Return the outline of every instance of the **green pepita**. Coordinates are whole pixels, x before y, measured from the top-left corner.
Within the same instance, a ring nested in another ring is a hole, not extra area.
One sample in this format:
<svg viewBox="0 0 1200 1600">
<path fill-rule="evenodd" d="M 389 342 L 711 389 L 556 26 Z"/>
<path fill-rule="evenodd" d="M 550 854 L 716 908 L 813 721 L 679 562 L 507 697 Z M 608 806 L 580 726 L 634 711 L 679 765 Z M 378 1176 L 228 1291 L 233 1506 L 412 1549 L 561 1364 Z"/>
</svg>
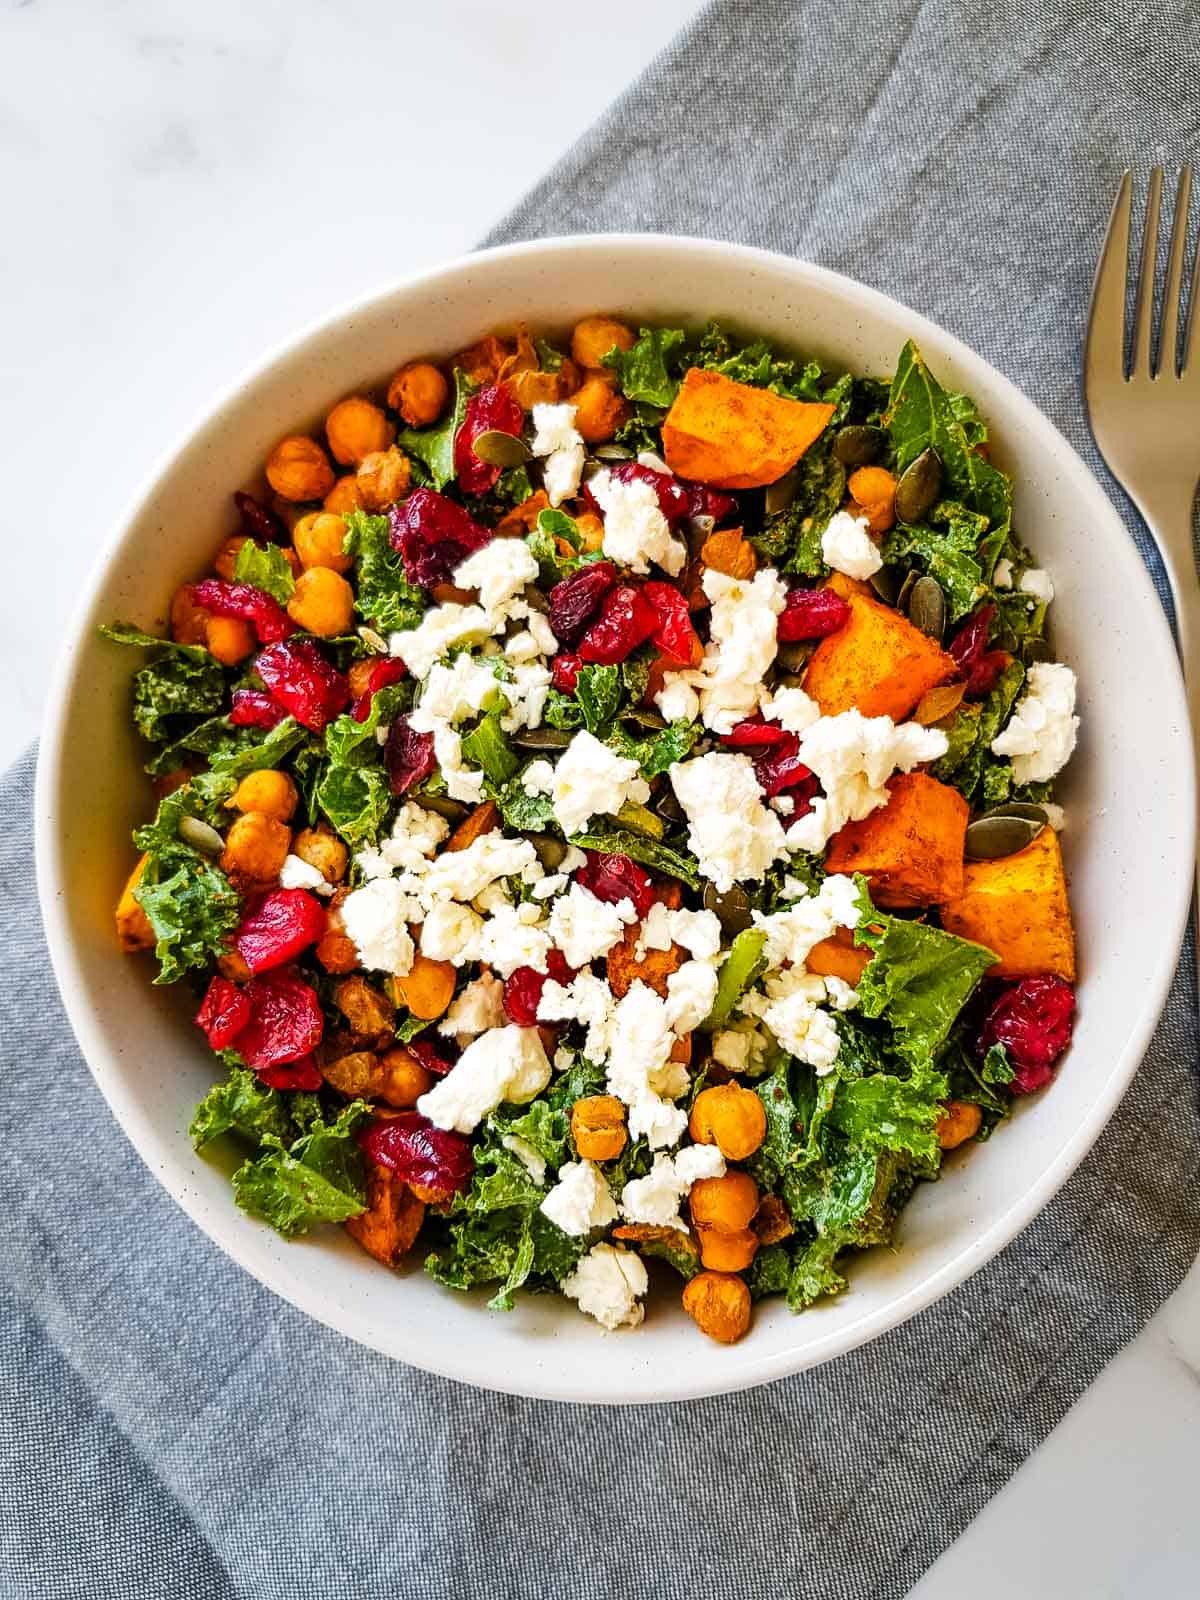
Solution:
<svg viewBox="0 0 1200 1600">
<path fill-rule="evenodd" d="M 486 464 L 506 469 L 522 465 L 530 459 L 532 452 L 524 440 L 517 436 L 498 430 L 488 430 L 477 436 L 473 442 L 472 449 L 477 459 Z"/>
<path fill-rule="evenodd" d="M 907 615 L 914 626 L 930 637 L 940 641 L 944 635 L 947 613 L 945 595 L 937 581 L 926 575 L 916 578 L 907 596 Z"/>
<path fill-rule="evenodd" d="M 767 486 L 765 492 L 765 510 L 767 515 L 773 515 L 785 511 L 791 504 L 795 497 L 799 487 L 801 475 L 797 467 L 775 482 Z"/>
<path fill-rule="evenodd" d="M 849 425 L 840 429 L 835 436 L 832 447 L 832 453 L 839 462 L 848 467 L 855 467 L 876 462 L 885 451 L 887 443 L 887 434 L 882 428 L 868 425 Z"/>
<path fill-rule="evenodd" d="M 733 936 L 752 927 L 752 904 L 749 894 L 737 884 L 723 894 L 711 883 L 706 883 L 703 895 L 703 908 L 715 913 L 720 921 L 724 933 Z"/>
<path fill-rule="evenodd" d="M 1046 826 L 1044 814 L 1040 821 L 1010 813 L 986 815 L 969 825 L 966 831 L 964 850 L 967 859 L 976 861 L 1000 859 L 1014 854 L 1026 847 Z"/>
<path fill-rule="evenodd" d="M 900 477 L 896 489 L 895 507 L 897 518 L 904 523 L 918 523 L 938 497 L 942 482 L 943 470 L 940 458 L 932 448 L 926 448 L 915 459 Z"/>
<path fill-rule="evenodd" d="M 523 729 L 511 735 L 513 744 L 519 748 L 534 750 L 563 750 L 571 743 L 571 735 L 562 730 L 545 725 L 540 727 Z"/>
</svg>

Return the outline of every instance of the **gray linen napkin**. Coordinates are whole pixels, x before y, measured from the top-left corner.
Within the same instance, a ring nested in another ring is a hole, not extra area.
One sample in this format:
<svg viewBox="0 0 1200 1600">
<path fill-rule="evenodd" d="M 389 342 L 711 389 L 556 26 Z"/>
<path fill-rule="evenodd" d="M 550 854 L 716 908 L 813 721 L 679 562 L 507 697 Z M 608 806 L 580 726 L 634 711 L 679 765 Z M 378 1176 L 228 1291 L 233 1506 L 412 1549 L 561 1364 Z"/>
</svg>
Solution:
<svg viewBox="0 0 1200 1600">
<path fill-rule="evenodd" d="M 737 1396 L 658 1409 L 595 1412 L 480 1394 L 390 1363 L 316 1326 L 248 1279 L 171 1206 L 113 1123 L 76 1050 L 55 992 L 37 914 L 30 840 L 31 756 L 0 780 L 0 878 L 8 935 L 0 975 L 0 1243 L 4 1287 L 0 1307 L 0 1593 L 36 1597 L 510 1596 L 546 1600 L 584 1592 L 598 1598 L 899 1597 L 992 1495 L 1180 1280 L 1200 1244 L 1194 987 L 1180 976 L 1135 1085 L 1095 1150 L 1052 1205 L 985 1271 L 909 1325 L 818 1371 Z M 1075 355 L 1097 231 L 1120 165 L 1186 150 L 1200 112 L 1200 22 L 1181 8 L 1111 4 L 875 3 L 843 7 L 723 0 L 701 17 L 493 237 L 638 226 L 733 237 L 809 256 L 895 293 L 959 333 L 1018 381 L 1086 451 Z"/>
</svg>

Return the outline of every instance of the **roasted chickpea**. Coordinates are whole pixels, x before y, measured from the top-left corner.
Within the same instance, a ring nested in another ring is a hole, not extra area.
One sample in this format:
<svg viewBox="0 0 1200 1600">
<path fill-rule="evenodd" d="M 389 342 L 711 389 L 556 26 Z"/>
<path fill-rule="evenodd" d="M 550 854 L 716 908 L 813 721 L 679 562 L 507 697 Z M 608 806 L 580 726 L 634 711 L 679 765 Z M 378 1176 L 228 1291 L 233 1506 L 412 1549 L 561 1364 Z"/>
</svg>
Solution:
<svg viewBox="0 0 1200 1600">
<path fill-rule="evenodd" d="M 321 825 L 315 828 L 305 829 L 297 833 L 292 844 L 292 852 L 309 865 L 320 871 L 328 883 L 336 885 L 344 878 L 348 867 L 348 850 L 344 843 L 327 827 Z"/>
<path fill-rule="evenodd" d="M 496 382 L 500 372 L 512 353 L 511 348 L 497 336 L 489 334 L 472 346 L 457 353 L 448 364 L 451 370 L 461 370 L 472 384 L 478 387 Z"/>
<path fill-rule="evenodd" d="M 976 1103 L 949 1101 L 937 1125 L 938 1142 L 941 1149 L 949 1151 L 972 1139 L 978 1132 L 982 1122 L 982 1111 Z"/>
<path fill-rule="evenodd" d="M 211 616 L 206 624 L 205 639 L 207 648 L 217 661 L 226 666 L 234 666 L 248 658 L 255 651 L 257 640 L 253 629 L 248 622 L 240 618 Z"/>
<path fill-rule="evenodd" d="M 272 452 L 266 465 L 266 476 L 272 488 L 286 501 L 297 502 L 323 499 L 334 486 L 334 472 L 321 445 L 306 436 L 289 436 L 280 442 Z"/>
<path fill-rule="evenodd" d="M 324 499 L 323 506 L 326 511 L 344 516 L 355 510 L 365 509 L 362 499 L 357 476 L 352 473 L 339 478 Z"/>
<path fill-rule="evenodd" d="M 753 1220 L 752 1226 L 761 1246 L 773 1244 L 791 1236 L 795 1231 L 795 1226 L 784 1202 L 779 1196 L 770 1194 L 763 1197 Z"/>
<path fill-rule="evenodd" d="M 621 1154 L 627 1141 L 624 1106 L 617 1098 L 605 1094 L 578 1099 L 573 1105 L 571 1112 L 571 1131 L 580 1158 L 598 1161 L 614 1159 Z"/>
<path fill-rule="evenodd" d="M 370 1050 L 348 1052 L 320 1062 L 321 1075 L 329 1085 L 350 1098 L 372 1098 L 378 1095 L 381 1078 L 380 1065 L 377 1057 Z"/>
<path fill-rule="evenodd" d="M 689 1191 L 689 1207 L 693 1224 L 736 1231 L 748 1228 L 758 1208 L 759 1195 L 756 1183 L 746 1172 L 729 1170 L 724 1176 L 697 1180 Z"/>
<path fill-rule="evenodd" d="M 571 357 L 582 368 L 601 369 L 603 359 L 615 347 L 623 351 L 631 349 L 636 340 L 633 330 L 620 321 L 600 315 L 584 318 L 574 329 L 571 342 Z"/>
<path fill-rule="evenodd" d="M 248 535 L 238 534 L 226 539 L 219 548 L 212 564 L 218 577 L 227 582 L 234 581 L 237 559 L 242 547 L 246 544 Z"/>
<path fill-rule="evenodd" d="M 733 1275 L 706 1270 L 693 1277 L 684 1288 L 682 1299 L 684 1309 L 703 1332 L 718 1342 L 732 1345 L 746 1333 L 750 1323 L 751 1303 L 749 1290 L 741 1279 Z"/>
<path fill-rule="evenodd" d="M 701 1262 L 707 1268 L 724 1272 L 739 1272 L 745 1270 L 752 1262 L 759 1246 L 758 1236 L 749 1228 L 734 1230 L 712 1227 L 698 1227 L 696 1231 L 700 1244 Z"/>
<path fill-rule="evenodd" d="M 766 1119 L 764 1105 L 756 1093 L 731 1082 L 702 1090 L 694 1102 L 689 1123 L 692 1138 L 701 1143 L 716 1144 L 727 1160 L 741 1161 L 746 1159 L 760 1147 L 766 1134 Z"/>
<path fill-rule="evenodd" d="M 347 673 L 347 677 L 352 697 L 356 699 L 369 691 L 370 679 L 379 658 L 375 657 L 367 657 L 351 663 Z"/>
<path fill-rule="evenodd" d="M 149 857 L 144 854 L 136 864 L 125 885 L 116 907 L 115 918 L 118 941 L 122 950 L 127 953 L 153 948 L 157 942 L 154 931 L 145 912 L 140 904 L 134 897 L 134 891 L 140 882 Z"/>
<path fill-rule="evenodd" d="M 377 1038 L 381 1035 L 392 1035 L 395 1019 L 395 1007 L 389 999 L 358 973 L 344 979 L 335 989 L 335 1001 L 354 1034 L 366 1038 Z M 390 1043 L 390 1037 L 379 1042 Z"/>
<path fill-rule="evenodd" d="M 288 775 L 277 770 L 267 769 L 251 773 L 242 779 L 227 802 L 228 806 L 243 812 L 258 812 L 282 822 L 289 822 L 297 807 L 300 799 L 296 785 Z"/>
<path fill-rule="evenodd" d="M 170 611 L 171 636 L 179 644 L 204 645 L 206 641 L 206 631 L 210 613 L 197 605 L 194 599 L 194 585 L 186 584 L 179 587 L 173 596 Z"/>
<path fill-rule="evenodd" d="M 427 362 L 413 362 L 401 367 L 393 376 L 388 388 L 387 402 L 411 428 L 427 427 L 437 421 L 445 409 L 449 394 L 449 387 L 446 379 L 438 368 Z"/>
<path fill-rule="evenodd" d="M 503 380 L 506 388 L 524 411 L 529 412 L 535 405 L 543 403 L 550 404 L 558 402 L 562 392 L 561 372 L 551 372 L 534 369 L 527 369 L 510 374 Z"/>
<path fill-rule="evenodd" d="M 604 526 L 600 517 L 591 512 L 584 512 L 574 520 L 581 539 L 581 546 L 584 551 L 591 552 L 602 549 L 604 534 Z"/>
<path fill-rule="evenodd" d="M 335 513 L 322 511 L 307 514 L 297 521 L 293 530 L 293 539 L 295 554 L 302 569 L 318 567 L 327 568 L 339 574 L 347 572 L 353 564 L 353 558 L 344 551 L 346 526 L 343 518 Z"/>
<path fill-rule="evenodd" d="M 290 831 L 285 823 L 265 813 L 250 811 L 239 816 L 229 829 L 220 863 L 224 871 L 237 882 L 247 884 L 265 884 L 277 880 L 290 848 Z"/>
<path fill-rule="evenodd" d="M 850 475 L 847 487 L 855 505 L 853 509 L 867 515 L 869 531 L 878 534 L 886 532 L 895 524 L 895 501 L 897 481 L 891 472 L 879 466 L 865 466 L 859 468 Z"/>
<path fill-rule="evenodd" d="M 411 464 L 408 457 L 394 444 L 388 450 L 369 453 L 359 464 L 356 479 L 361 503 L 366 510 L 375 513 L 384 511 L 407 493 L 411 480 Z"/>
<path fill-rule="evenodd" d="M 288 615 L 300 627 L 322 638 L 332 638 L 349 631 L 352 625 L 354 597 L 352 588 L 345 578 L 326 567 L 311 567 L 300 576 L 287 606 Z"/>
<path fill-rule="evenodd" d="M 571 398 L 576 407 L 575 427 L 586 442 L 592 444 L 604 443 L 612 439 L 618 428 L 627 420 L 629 409 L 623 398 L 616 393 L 602 374 L 589 372 L 581 386 Z"/>
<path fill-rule="evenodd" d="M 380 1060 L 382 1075 L 379 1091 L 380 1097 L 388 1104 L 398 1109 L 409 1109 L 415 1106 L 418 1099 L 433 1086 L 434 1076 L 401 1046 L 385 1051 Z"/>
<path fill-rule="evenodd" d="M 395 428 L 380 408 L 362 396 L 353 396 L 337 404 L 326 418 L 325 429 L 330 451 L 336 461 L 343 465 L 357 466 L 366 456 L 374 452 L 387 450 L 394 440 Z"/>
</svg>

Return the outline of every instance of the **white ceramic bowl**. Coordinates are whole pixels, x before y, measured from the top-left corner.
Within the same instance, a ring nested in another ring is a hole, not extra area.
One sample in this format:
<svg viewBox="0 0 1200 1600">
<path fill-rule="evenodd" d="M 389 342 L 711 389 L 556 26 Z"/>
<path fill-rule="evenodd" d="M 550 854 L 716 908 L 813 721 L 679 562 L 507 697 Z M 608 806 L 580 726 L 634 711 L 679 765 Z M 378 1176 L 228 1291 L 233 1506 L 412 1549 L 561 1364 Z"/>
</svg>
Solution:
<svg viewBox="0 0 1200 1600">
<path fill-rule="evenodd" d="M 823 269 L 754 250 L 698 240 L 645 236 L 600 236 L 538 242 L 474 255 L 348 309 L 283 349 L 233 391 L 164 466 L 109 543 L 66 648 L 41 749 L 36 806 L 39 885 L 51 953 L 73 1027 L 101 1091 L 149 1169 L 202 1229 L 260 1281 L 327 1325 L 400 1360 L 477 1385 L 555 1399 L 604 1403 L 666 1401 L 758 1384 L 837 1356 L 907 1319 L 977 1270 L 1045 1205 L 1096 1139 L 1132 1077 L 1161 1008 L 1178 951 L 1190 888 L 1195 806 L 1187 715 L 1170 635 L 1141 561 L 1103 492 L 1065 440 L 1017 389 L 955 339 L 888 298 Z M 132 657 L 98 640 L 96 624 L 118 617 L 161 631 L 168 598 L 179 581 L 202 571 L 232 520 L 230 490 L 254 481 L 273 442 L 412 357 L 446 353 L 517 319 L 556 330 L 599 308 L 667 324 L 716 316 L 854 371 L 888 375 L 904 340 L 914 336 L 941 380 L 974 396 L 992 426 L 996 460 L 1016 476 L 1016 525 L 1055 577 L 1057 647 L 1080 673 L 1082 737 L 1062 793 L 1082 977 L 1075 1043 L 1056 1084 L 1026 1104 L 994 1140 L 949 1163 L 942 1182 L 921 1188 L 902 1220 L 897 1251 L 871 1252 L 852 1268 L 850 1292 L 797 1318 L 776 1301 L 758 1307 L 751 1335 L 730 1350 L 702 1338 L 664 1288 L 639 1332 L 608 1335 L 558 1297 L 531 1297 L 506 1316 L 432 1284 L 417 1267 L 393 1276 L 333 1230 L 291 1245 L 235 1209 L 225 1173 L 195 1156 L 185 1134 L 191 1108 L 214 1079 L 184 992 L 151 988 L 145 963 L 118 955 L 111 910 L 131 862 L 129 830 L 154 804 L 126 712 Z"/>
</svg>

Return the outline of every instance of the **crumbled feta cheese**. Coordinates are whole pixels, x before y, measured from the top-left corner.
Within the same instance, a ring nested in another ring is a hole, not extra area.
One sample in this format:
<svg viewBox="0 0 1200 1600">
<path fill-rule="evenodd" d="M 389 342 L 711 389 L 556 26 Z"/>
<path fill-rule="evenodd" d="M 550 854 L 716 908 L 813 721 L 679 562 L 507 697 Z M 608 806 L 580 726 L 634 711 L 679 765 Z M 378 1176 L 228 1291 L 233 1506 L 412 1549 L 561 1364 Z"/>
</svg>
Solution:
<svg viewBox="0 0 1200 1600">
<path fill-rule="evenodd" d="M 695 959 L 706 960 L 718 955 L 721 947 L 721 927 L 719 919 L 714 912 L 704 910 L 670 909 L 662 902 L 654 902 L 643 921 L 638 942 L 647 949 L 666 950 L 676 943 L 684 947 Z"/>
<path fill-rule="evenodd" d="M 423 890 L 433 899 L 448 898 L 471 902 L 495 881 L 520 874 L 526 865 L 537 859 L 533 844 L 525 838 L 507 839 L 498 828 L 476 839 L 464 850 L 441 853 L 430 866 L 423 882 Z"/>
<path fill-rule="evenodd" d="M 581 1310 L 594 1318 L 611 1332 L 622 1326 L 636 1327 L 642 1322 L 645 1310 L 639 1299 L 648 1290 L 648 1277 L 645 1266 L 635 1253 L 600 1242 L 579 1261 L 573 1273 L 562 1280 L 560 1287 L 565 1296 L 577 1301 Z"/>
<path fill-rule="evenodd" d="M 538 578 L 538 564 L 522 538 L 495 537 L 455 568 L 453 582 L 457 587 L 478 590 L 480 605 L 493 618 L 530 583 Z"/>
<path fill-rule="evenodd" d="M 672 537 L 669 524 L 660 507 L 655 486 L 643 479 L 620 481 L 606 468 L 590 479 L 590 491 L 604 514 L 603 554 L 639 574 L 647 574 L 653 561 L 673 577 L 680 573 L 687 560 L 686 546 Z"/>
<path fill-rule="evenodd" d="M 577 969 L 608 953 L 623 937 L 626 924 L 636 920 L 636 912 L 628 898 L 614 904 L 601 901 L 581 884 L 573 883 L 567 892 L 555 901 L 550 918 L 550 931 L 554 944 L 562 953 L 569 966 Z"/>
<path fill-rule="evenodd" d="M 687 1226 L 679 1214 L 681 1201 L 697 1180 L 724 1176 L 726 1163 L 715 1145 L 690 1145 L 673 1156 L 661 1153 L 656 1155 L 650 1173 L 626 1183 L 621 1192 L 621 1213 L 628 1222 L 669 1227 L 685 1231 Z"/>
<path fill-rule="evenodd" d="M 540 973 L 546 972 L 546 960 L 551 944 L 551 939 L 538 907 L 530 902 L 497 908 L 485 923 L 480 937 L 478 959 L 492 967 L 501 977 L 507 978 L 519 967 L 528 966 Z"/>
<path fill-rule="evenodd" d="M 554 766 L 548 761 L 540 758 L 531 761 L 521 774 L 520 782 L 523 790 L 528 796 L 549 795 L 553 792 L 554 778 Z"/>
<path fill-rule="evenodd" d="M 535 432 L 531 447 L 534 456 L 547 457 L 559 451 L 569 450 L 583 444 L 582 438 L 575 426 L 576 407 L 569 403 L 536 403 L 531 411 Z"/>
<path fill-rule="evenodd" d="M 286 889 L 306 889 L 326 897 L 333 893 L 333 885 L 328 883 L 319 869 L 294 854 L 288 854 L 279 875 L 279 887 Z"/>
<path fill-rule="evenodd" d="M 364 968 L 405 977 L 412 969 L 414 946 L 406 925 L 414 906 L 397 880 L 379 878 L 368 882 L 348 895 L 340 910 L 346 932 L 355 945 Z"/>
<path fill-rule="evenodd" d="M 686 1113 L 663 1097 L 668 1092 L 682 1093 L 688 1082 L 686 1067 L 681 1074 L 671 1068 L 682 1065 L 669 1061 L 675 1040 L 668 1004 L 638 979 L 612 1010 L 607 1029 L 610 1055 L 607 1074 L 607 1088 L 628 1108 L 628 1124 L 631 1137 L 645 1136 L 652 1149 L 674 1146 L 681 1138 L 687 1122 Z M 590 1039 L 585 1049 L 592 1060 Z"/>
<path fill-rule="evenodd" d="M 769 915 L 753 911 L 754 924 L 766 934 L 762 955 L 769 970 L 785 966 L 802 967 L 814 945 L 831 936 L 840 927 L 853 928 L 858 925 L 860 914 L 853 878 L 834 873 L 824 879 L 817 895 L 805 895 L 787 908 Z"/>
<path fill-rule="evenodd" d="M 469 1039 L 493 1029 L 503 1027 L 506 1019 L 503 1008 L 503 983 L 491 974 L 484 974 L 467 984 L 453 1002 L 437 1031 L 448 1038 Z"/>
<path fill-rule="evenodd" d="M 993 573 L 993 586 L 998 589 L 1011 589 L 1013 585 L 1013 566 L 1011 561 L 1006 558 L 997 561 Z"/>
<path fill-rule="evenodd" d="M 578 973 L 565 987 L 551 978 L 543 987 L 537 1011 L 538 1022 L 579 1021 L 587 1030 L 583 1048 L 588 1059 L 600 1064 L 606 1060 L 612 1044 L 615 1000 L 607 983 L 587 970 Z"/>
<path fill-rule="evenodd" d="M 850 1010 L 859 1005 L 858 991 L 843 979 L 835 975 L 828 975 L 823 979 L 830 1004 L 839 1012 Z"/>
<path fill-rule="evenodd" d="M 539 611 L 531 610 L 527 619 L 527 625 L 537 645 L 539 653 L 544 656 L 554 656 L 561 646 L 546 615 Z"/>
<path fill-rule="evenodd" d="M 696 759 L 674 765 L 668 770 L 672 787 L 689 820 L 689 846 L 697 858 L 700 872 L 724 893 L 736 882 L 761 879 L 774 861 L 786 853 L 784 830 L 777 815 L 765 806 L 750 758 L 730 752 L 712 752 Z"/>
<path fill-rule="evenodd" d="M 768 720 L 778 722 L 785 731 L 797 734 L 803 733 L 819 719 L 821 714 L 819 705 L 799 686 L 786 686 L 778 689 L 760 704 L 762 715 Z"/>
<path fill-rule="evenodd" d="M 509 703 L 509 710 L 500 717 L 500 728 L 506 732 L 514 732 L 526 727 L 531 728 L 540 725 L 551 682 L 551 671 L 539 660 L 518 663 L 512 666 L 510 678 L 501 681 L 500 688 Z"/>
<path fill-rule="evenodd" d="M 727 1028 L 714 1033 L 711 1040 L 711 1054 L 713 1059 L 733 1073 L 742 1074 L 746 1072 L 751 1063 L 752 1041 L 751 1031 L 741 1028 Z"/>
<path fill-rule="evenodd" d="M 762 1019 L 786 1052 L 814 1067 L 819 1076 L 833 1069 L 839 1049 L 839 1037 L 836 1024 L 828 1012 L 820 1009 L 802 988 L 771 1002 L 763 1011 Z"/>
<path fill-rule="evenodd" d="M 1037 663 L 1030 667 L 1025 683 L 1025 689 L 1007 725 L 990 745 L 992 754 L 1011 757 L 1014 778 L 1018 784 L 1045 782 L 1054 777 L 1068 761 L 1075 747 L 1079 718 L 1073 714 L 1076 694 L 1076 676 L 1069 667 L 1058 663 Z"/>
<path fill-rule="evenodd" d="M 1032 568 L 1025 571 L 1020 579 L 1019 590 L 1034 597 L 1038 601 L 1048 604 L 1054 599 L 1054 587 L 1049 573 L 1043 569 Z"/>
<path fill-rule="evenodd" d="M 870 537 L 867 517 L 855 517 L 844 511 L 838 511 L 831 519 L 822 537 L 822 556 L 826 564 L 835 570 L 860 581 L 868 579 L 884 565 L 879 550 Z"/>
<path fill-rule="evenodd" d="M 449 665 L 436 664 L 431 668 L 414 709 L 409 716 L 409 725 L 416 732 L 434 732 L 440 723 L 452 724 L 469 717 L 477 716 L 486 708 L 498 702 L 501 686 L 491 666 L 473 659 L 467 652 L 459 652 Z"/>
<path fill-rule="evenodd" d="M 504 646 L 504 654 L 508 661 L 514 663 L 524 663 L 535 659 L 540 653 L 532 634 L 527 630 L 523 630 L 508 637 Z"/>
<path fill-rule="evenodd" d="M 638 761 L 620 757 L 588 732 L 578 731 L 554 768 L 552 802 L 556 821 L 568 837 L 581 831 L 591 817 L 597 814 L 616 815 L 628 800 L 643 804 L 649 797 L 649 785 L 641 778 Z"/>
<path fill-rule="evenodd" d="M 558 507 L 565 501 L 578 495 L 586 454 L 585 446 L 580 443 L 570 447 L 556 450 L 547 457 L 543 470 L 543 485 L 551 506 Z"/>
<path fill-rule="evenodd" d="M 544 901 L 550 899 L 559 894 L 565 889 L 569 881 L 566 875 L 561 873 L 546 875 L 534 885 L 531 892 L 534 898 L 539 901 Z"/>
<path fill-rule="evenodd" d="M 795 809 L 795 801 L 791 795 L 781 794 L 770 798 L 769 805 L 782 818 L 790 817 Z"/>
<path fill-rule="evenodd" d="M 673 479 L 675 475 L 662 457 L 651 451 L 642 450 L 637 454 L 637 464 Z"/>
<path fill-rule="evenodd" d="M 692 960 L 682 964 L 667 980 L 667 1007 L 669 1023 L 678 1035 L 685 1035 L 700 1027 L 711 1010 L 716 996 L 718 980 L 716 970 L 709 962 Z"/>
<path fill-rule="evenodd" d="M 358 853 L 356 863 L 365 877 L 385 877 L 395 870 L 422 871 L 440 843 L 449 835 L 449 824 L 441 815 L 412 802 L 405 802 L 395 817 L 390 837 L 382 842 L 377 849 L 368 849 Z"/>
<path fill-rule="evenodd" d="M 518 1135 L 506 1134 L 501 1137 L 501 1145 L 511 1153 L 525 1168 L 535 1183 L 540 1186 L 545 1180 L 547 1165 L 545 1160 L 532 1144 Z"/>
<path fill-rule="evenodd" d="M 484 1032 L 466 1048 L 451 1071 L 418 1100 L 416 1110 L 440 1128 L 470 1134 L 487 1114 L 504 1101 L 522 1104 L 533 1100 L 548 1084 L 552 1072 L 536 1028 L 509 1025 Z"/>
<path fill-rule="evenodd" d="M 603 1174 L 594 1162 L 585 1159 L 567 1163 L 560 1168 L 557 1181 L 543 1200 L 539 1210 L 566 1234 L 578 1237 L 616 1221 L 619 1214 Z"/>
<path fill-rule="evenodd" d="M 655 698 L 655 704 L 661 716 L 669 723 L 697 720 L 700 713 L 700 696 L 681 673 L 668 672 L 664 675 L 663 688 Z"/>
<path fill-rule="evenodd" d="M 458 967 L 479 958 L 479 936 L 483 926 L 483 919 L 468 906 L 449 900 L 438 900 L 426 914 L 421 929 L 420 944 L 421 952 L 432 960 L 449 961 Z"/>
<path fill-rule="evenodd" d="M 482 607 L 449 602 L 426 612 L 419 625 L 414 629 L 393 632 L 389 637 L 389 654 L 403 660 L 412 676 L 419 679 L 425 678 L 436 661 L 454 645 L 481 644 L 493 630 L 493 620 Z"/>
<path fill-rule="evenodd" d="M 785 605 L 787 589 L 773 568 L 762 568 L 750 582 L 706 569 L 702 581 L 705 594 L 711 602 L 709 640 L 701 666 L 680 676 L 698 691 L 704 725 L 719 734 L 728 734 L 737 723 L 754 712 L 765 692 L 763 680 L 777 654 L 777 617 Z"/>
<path fill-rule="evenodd" d="M 435 757 L 450 798 L 470 804 L 479 804 L 483 797 L 484 772 L 464 766 L 462 759 L 462 741 L 460 736 L 448 723 L 437 721 L 432 729 Z"/>
</svg>

